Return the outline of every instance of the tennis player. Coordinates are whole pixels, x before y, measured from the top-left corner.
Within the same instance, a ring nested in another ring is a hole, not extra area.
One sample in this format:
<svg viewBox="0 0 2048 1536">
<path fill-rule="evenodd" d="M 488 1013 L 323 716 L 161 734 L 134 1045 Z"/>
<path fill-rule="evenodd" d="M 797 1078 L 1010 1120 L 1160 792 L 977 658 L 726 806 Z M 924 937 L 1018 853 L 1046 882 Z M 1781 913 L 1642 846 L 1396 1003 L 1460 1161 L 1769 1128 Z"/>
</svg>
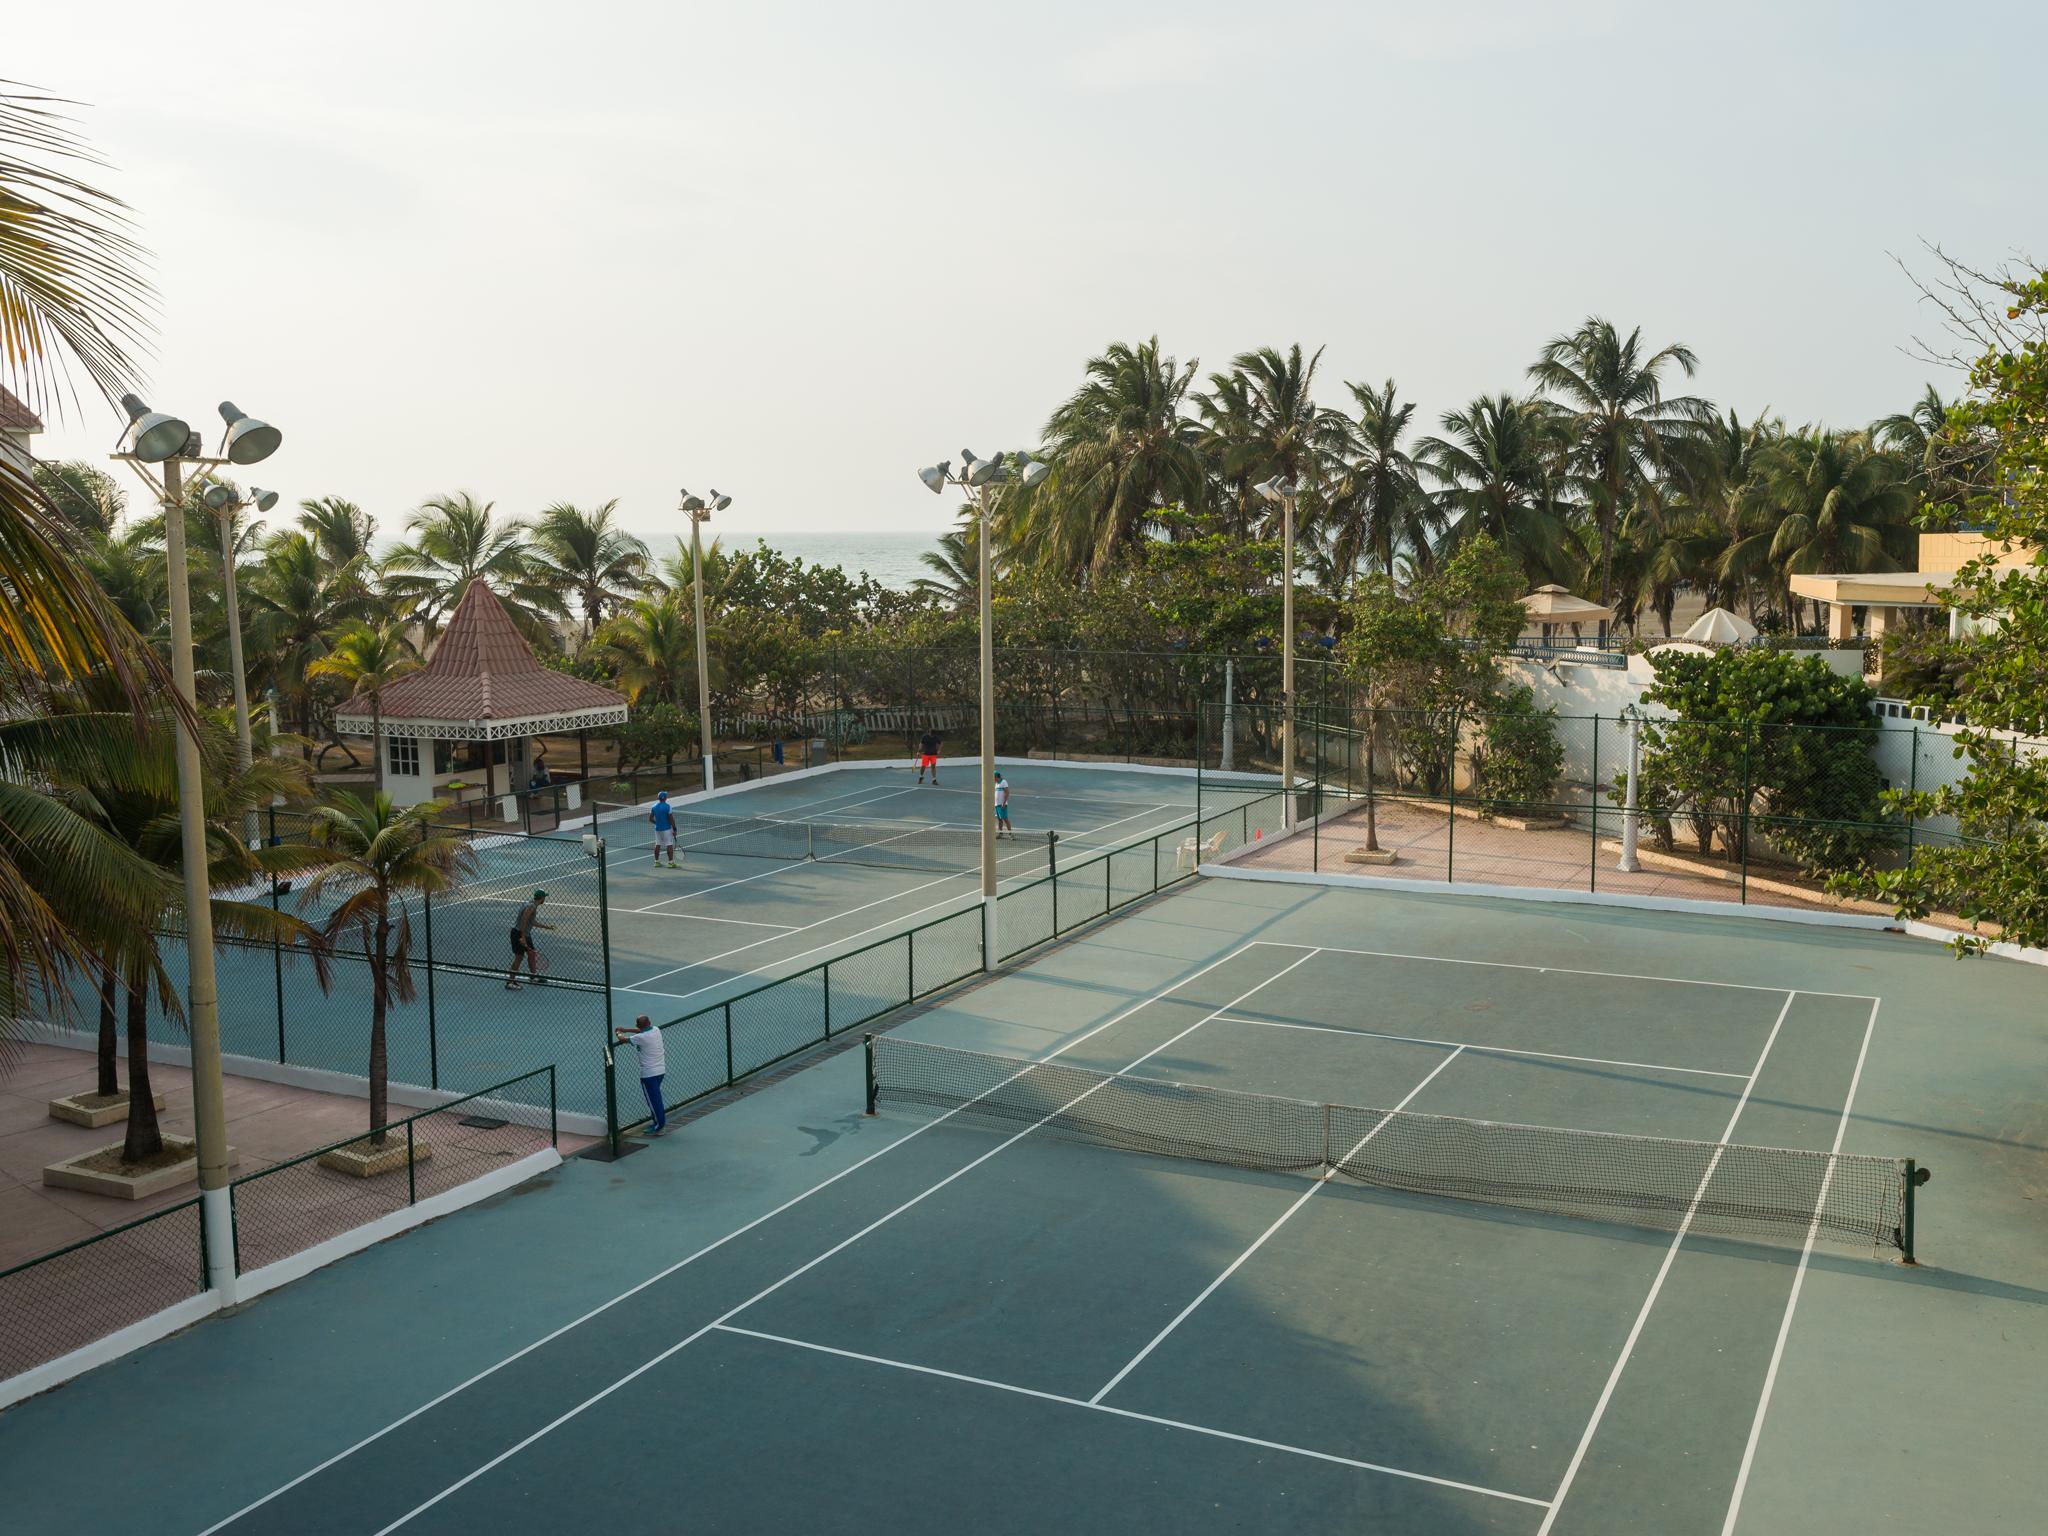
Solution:
<svg viewBox="0 0 2048 1536">
<path fill-rule="evenodd" d="M 668 867 L 676 869 L 674 815 L 668 800 L 668 791 L 659 791 L 649 817 L 655 832 L 653 856 L 655 867 L 660 867 L 664 849 L 668 857 Z"/>
<path fill-rule="evenodd" d="M 544 984 L 546 978 L 540 973 L 546 963 L 531 938 L 533 928 L 552 930 L 553 925 L 539 921 L 539 914 L 547 898 L 546 890 L 536 889 L 527 903 L 522 906 L 510 932 L 510 942 L 513 956 L 505 984 L 507 990 L 519 990 L 518 970 L 523 957 L 527 965 L 530 980 L 534 985 Z"/>
<path fill-rule="evenodd" d="M 927 727 L 922 736 L 919 749 L 919 762 L 918 783 L 923 785 L 927 768 L 931 774 L 931 784 L 938 786 L 938 757 L 941 737 L 935 728 Z"/>
<path fill-rule="evenodd" d="M 1015 834 L 1010 819 L 1011 790 L 1008 782 L 998 770 L 994 775 L 994 804 L 997 838 L 1014 838 Z"/>
<path fill-rule="evenodd" d="M 640 1081 L 651 1111 L 650 1138 L 665 1135 L 666 1121 L 661 1084 L 665 1074 L 665 1051 L 661 1030 L 653 1026 L 649 1015 L 643 1014 L 637 1017 L 632 1029 L 614 1027 L 615 1043 L 633 1043 L 638 1056 Z"/>
</svg>

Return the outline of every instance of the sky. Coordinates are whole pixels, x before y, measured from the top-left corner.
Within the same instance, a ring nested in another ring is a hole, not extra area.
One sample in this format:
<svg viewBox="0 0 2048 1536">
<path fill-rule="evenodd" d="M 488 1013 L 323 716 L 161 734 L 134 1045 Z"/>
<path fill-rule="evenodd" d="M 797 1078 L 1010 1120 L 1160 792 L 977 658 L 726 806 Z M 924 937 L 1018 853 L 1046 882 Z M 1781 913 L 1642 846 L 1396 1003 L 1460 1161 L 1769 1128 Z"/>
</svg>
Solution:
<svg viewBox="0 0 2048 1536">
<path fill-rule="evenodd" d="M 1907 350 L 1935 324 L 1893 258 L 1928 272 L 1927 241 L 1983 265 L 2048 246 L 2048 122 L 2038 91 L 2048 6 L 1800 3 L 1701 6 L 1573 0 L 964 4 L 414 3 L 112 4 L 16 7 L 1 73 L 71 99 L 156 260 L 161 336 L 145 394 L 199 425 L 223 397 L 284 429 L 284 446 L 256 478 L 287 497 L 348 496 L 395 534 L 425 496 L 468 489 L 510 515 L 616 499 L 628 528 L 666 547 L 681 486 L 735 497 L 712 531 L 742 542 L 788 530 L 943 530 L 955 510 L 914 478 L 923 463 L 1026 446 L 1104 345 L 1150 337 L 1207 372 L 1258 345 L 1324 347 L 1318 397 L 1344 404 L 1344 381 L 1394 378 L 1426 423 L 1479 394 L 1517 388 L 1542 342 L 1595 313 L 1700 354 L 1694 391 L 1751 413 L 1852 426 L 1908 405 L 1937 373 Z M 38 441 L 45 458 L 104 454 L 119 422 L 94 396 Z"/>
</svg>

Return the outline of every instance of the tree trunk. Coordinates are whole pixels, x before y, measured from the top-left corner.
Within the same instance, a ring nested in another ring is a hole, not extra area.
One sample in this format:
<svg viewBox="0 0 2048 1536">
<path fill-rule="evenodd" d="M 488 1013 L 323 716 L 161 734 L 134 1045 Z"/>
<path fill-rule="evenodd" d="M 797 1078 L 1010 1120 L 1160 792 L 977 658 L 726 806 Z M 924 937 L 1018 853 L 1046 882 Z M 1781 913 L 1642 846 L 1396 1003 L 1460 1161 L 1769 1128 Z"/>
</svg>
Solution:
<svg viewBox="0 0 2048 1536">
<path fill-rule="evenodd" d="M 381 725 L 381 694 L 372 692 L 373 723 L 373 781 L 375 793 L 381 794 L 384 789 L 384 755 Z"/>
<path fill-rule="evenodd" d="M 99 967 L 98 990 L 99 1014 L 97 1052 L 97 1081 L 95 1093 L 109 1097 L 119 1094 L 117 1067 L 118 1046 L 116 1001 L 117 983 L 113 967 L 102 959 Z"/>
<path fill-rule="evenodd" d="M 389 927 L 388 916 L 380 912 L 375 925 L 372 963 L 373 1005 L 368 1073 L 371 1143 L 381 1147 L 385 1140 L 384 1131 L 388 1118 L 388 1066 L 386 1036 L 388 945 Z"/>
<path fill-rule="evenodd" d="M 147 1030 L 148 998 L 146 975 L 136 971 L 127 980 L 127 1026 L 129 1069 L 129 1095 L 123 1157 L 130 1162 L 154 1156 L 162 1149 L 161 1131 L 158 1123 L 149 1071 Z"/>
</svg>

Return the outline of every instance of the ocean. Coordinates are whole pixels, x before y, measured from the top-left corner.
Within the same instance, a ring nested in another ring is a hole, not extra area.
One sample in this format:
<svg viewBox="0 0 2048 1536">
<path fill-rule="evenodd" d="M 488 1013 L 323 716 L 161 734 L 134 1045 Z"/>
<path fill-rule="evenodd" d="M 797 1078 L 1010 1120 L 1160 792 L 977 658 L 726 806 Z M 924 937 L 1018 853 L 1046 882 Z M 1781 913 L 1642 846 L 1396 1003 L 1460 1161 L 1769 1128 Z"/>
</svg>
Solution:
<svg viewBox="0 0 2048 1536">
<path fill-rule="evenodd" d="M 774 548 L 813 565 L 840 566 L 853 576 L 865 571 L 886 587 L 906 590 L 915 580 L 930 573 L 919 561 L 921 553 L 937 548 L 937 534 L 911 531 L 801 531 L 797 532 L 767 532 L 756 535 Z M 752 547 L 753 537 L 748 538 L 744 547 Z"/>
</svg>

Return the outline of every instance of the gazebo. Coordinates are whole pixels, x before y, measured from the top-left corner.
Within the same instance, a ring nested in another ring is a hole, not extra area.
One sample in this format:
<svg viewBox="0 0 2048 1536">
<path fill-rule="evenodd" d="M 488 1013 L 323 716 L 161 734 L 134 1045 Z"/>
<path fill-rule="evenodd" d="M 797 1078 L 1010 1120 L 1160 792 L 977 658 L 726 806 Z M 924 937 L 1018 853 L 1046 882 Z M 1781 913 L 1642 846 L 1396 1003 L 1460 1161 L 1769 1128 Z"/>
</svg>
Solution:
<svg viewBox="0 0 2048 1536">
<path fill-rule="evenodd" d="M 543 735 L 587 731 L 626 722 L 629 713 L 626 698 L 610 688 L 542 666 L 487 583 L 473 579 L 424 668 L 382 689 L 382 746 L 386 789 L 399 804 L 428 800 L 452 781 L 478 785 L 486 795 L 509 795 L 528 787 L 530 743 Z M 339 733 L 368 737 L 373 732 L 370 698 L 360 693 L 338 709 L 334 726 Z"/>
<path fill-rule="evenodd" d="M 1549 640 L 1553 626 L 1572 625 L 1575 636 L 1580 625 L 1605 621 L 1613 617 L 1613 608 L 1579 598 L 1560 585 L 1546 583 L 1520 599 L 1529 623 L 1540 626 L 1542 639 Z"/>
</svg>

